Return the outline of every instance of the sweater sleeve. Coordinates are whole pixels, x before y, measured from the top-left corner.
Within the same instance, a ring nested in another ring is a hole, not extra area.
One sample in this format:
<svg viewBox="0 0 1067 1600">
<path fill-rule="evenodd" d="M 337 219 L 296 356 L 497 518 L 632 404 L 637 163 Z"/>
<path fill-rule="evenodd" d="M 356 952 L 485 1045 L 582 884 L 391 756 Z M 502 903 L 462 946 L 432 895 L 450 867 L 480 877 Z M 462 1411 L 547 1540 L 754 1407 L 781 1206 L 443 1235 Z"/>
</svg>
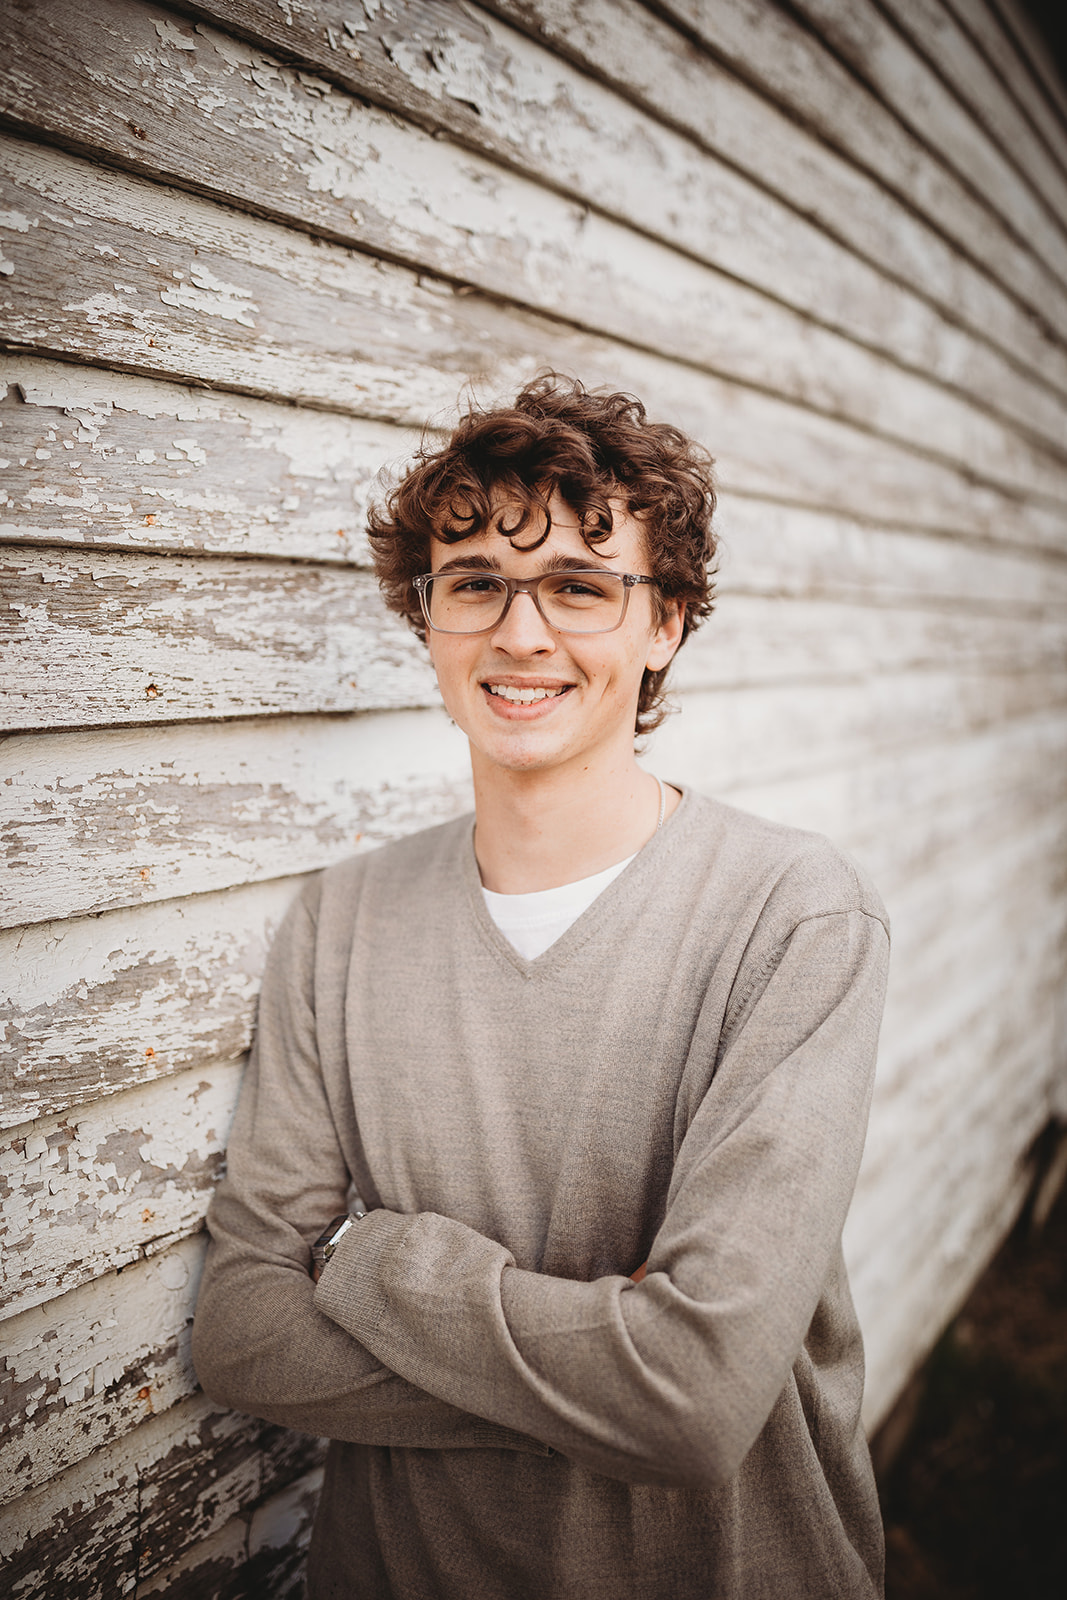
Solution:
<svg viewBox="0 0 1067 1600">
<path fill-rule="evenodd" d="M 227 1153 L 227 1172 L 208 1211 L 209 1244 L 194 1321 L 193 1360 L 201 1385 L 211 1399 L 266 1420 L 335 1439 L 368 1444 L 430 1448 L 502 1447 L 547 1454 L 547 1447 L 435 1396 L 386 1368 L 364 1345 L 316 1308 L 310 1269 L 310 1245 L 334 1215 L 345 1212 L 351 1180 L 318 1060 L 313 999 L 314 917 L 303 899 L 292 908 L 270 955 L 261 995 L 255 1045 L 242 1086 Z"/>
<path fill-rule="evenodd" d="M 864 910 L 810 916 L 740 976 L 727 1046 L 678 1150 L 666 1213 L 640 1285 L 618 1274 L 580 1283 L 519 1269 L 506 1249 L 461 1223 L 435 1214 L 374 1213 L 337 1251 L 316 1289 L 317 1307 L 407 1381 L 498 1424 L 530 1433 L 589 1469 L 631 1482 L 713 1487 L 732 1477 L 761 1431 L 789 1375 L 838 1259 L 841 1234 L 863 1147 L 889 947 L 884 926 Z"/>
</svg>

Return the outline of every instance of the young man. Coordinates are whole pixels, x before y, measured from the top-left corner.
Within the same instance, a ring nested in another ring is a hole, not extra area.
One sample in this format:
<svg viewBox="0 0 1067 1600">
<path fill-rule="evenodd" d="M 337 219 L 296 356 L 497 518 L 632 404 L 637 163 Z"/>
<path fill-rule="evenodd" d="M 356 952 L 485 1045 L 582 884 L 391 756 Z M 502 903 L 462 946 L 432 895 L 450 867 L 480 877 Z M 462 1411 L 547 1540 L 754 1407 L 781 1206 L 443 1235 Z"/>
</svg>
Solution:
<svg viewBox="0 0 1067 1600">
<path fill-rule="evenodd" d="M 635 764 L 634 733 L 654 725 L 671 657 L 710 607 L 712 485 L 703 453 L 632 400 L 547 378 L 528 386 L 509 409 L 467 416 L 443 451 L 423 455 L 372 527 L 385 596 L 427 640 L 446 708 L 470 740 L 476 813 L 328 870 L 290 913 L 264 980 L 257 1039 L 230 1146 L 229 1171 L 208 1216 L 212 1236 L 193 1347 L 204 1389 L 219 1401 L 333 1439 L 309 1562 L 310 1596 L 387 1600 L 859 1599 L 881 1593 L 881 1529 L 860 1412 L 863 1358 L 839 1243 L 864 1138 L 888 947 L 883 911 L 872 890 L 828 843 L 663 784 Z"/>
</svg>

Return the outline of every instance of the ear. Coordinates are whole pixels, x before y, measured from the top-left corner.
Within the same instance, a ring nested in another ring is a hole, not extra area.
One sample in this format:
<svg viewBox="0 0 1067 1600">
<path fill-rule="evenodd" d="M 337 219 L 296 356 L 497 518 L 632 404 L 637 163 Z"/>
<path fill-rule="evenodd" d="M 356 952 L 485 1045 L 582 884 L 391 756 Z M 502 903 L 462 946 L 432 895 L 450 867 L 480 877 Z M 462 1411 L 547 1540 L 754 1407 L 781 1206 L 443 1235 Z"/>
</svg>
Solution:
<svg viewBox="0 0 1067 1600">
<path fill-rule="evenodd" d="M 680 645 L 684 628 L 685 602 L 680 600 L 666 602 L 667 614 L 653 635 L 645 664 L 646 670 L 661 671 L 671 660 Z"/>
</svg>

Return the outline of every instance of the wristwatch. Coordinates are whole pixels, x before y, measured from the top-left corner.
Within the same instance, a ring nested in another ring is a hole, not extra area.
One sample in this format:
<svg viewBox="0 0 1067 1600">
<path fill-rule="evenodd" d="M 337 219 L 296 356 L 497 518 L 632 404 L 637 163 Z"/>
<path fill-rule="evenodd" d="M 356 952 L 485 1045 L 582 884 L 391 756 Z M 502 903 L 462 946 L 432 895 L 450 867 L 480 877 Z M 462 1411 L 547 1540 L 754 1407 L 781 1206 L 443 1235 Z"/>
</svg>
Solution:
<svg viewBox="0 0 1067 1600">
<path fill-rule="evenodd" d="M 350 1213 L 334 1217 L 312 1245 L 312 1275 L 317 1279 L 325 1265 L 331 1257 L 341 1240 L 352 1226 L 368 1214 L 367 1209 L 358 1204 Z"/>
</svg>

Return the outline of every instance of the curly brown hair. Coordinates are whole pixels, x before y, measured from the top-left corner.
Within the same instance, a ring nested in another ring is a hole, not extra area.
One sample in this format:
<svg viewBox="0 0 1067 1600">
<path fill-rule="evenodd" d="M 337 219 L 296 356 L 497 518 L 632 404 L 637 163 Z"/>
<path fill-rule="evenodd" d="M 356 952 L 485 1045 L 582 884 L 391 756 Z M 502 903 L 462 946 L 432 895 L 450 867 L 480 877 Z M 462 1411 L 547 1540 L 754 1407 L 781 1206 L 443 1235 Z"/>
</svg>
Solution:
<svg viewBox="0 0 1067 1600">
<path fill-rule="evenodd" d="M 552 522 L 548 503 L 555 492 L 577 513 L 584 541 L 591 550 L 611 536 L 613 500 L 642 521 L 655 587 L 652 591 L 659 621 L 666 615 L 664 601 L 685 601 L 682 641 L 713 610 L 716 537 L 712 524 L 716 500 L 710 455 L 670 424 L 650 422 L 641 401 L 624 393 L 592 394 L 579 382 L 549 370 L 521 389 L 512 406 L 483 411 L 470 407 L 443 448 L 424 446 L 383 504 L 372 509 L 368 527 L 380 585 L 388 605 L 425 641 L 426 628 L 413 579 L 431 569 L 431 537 L 451 545 L 494 528 L 518 550 L 535 550 L 549 537 Z M 663 721 L 668 667 L 644 673 L 637 707 L 636 734 L 648 734 Z"/>
</svg>

